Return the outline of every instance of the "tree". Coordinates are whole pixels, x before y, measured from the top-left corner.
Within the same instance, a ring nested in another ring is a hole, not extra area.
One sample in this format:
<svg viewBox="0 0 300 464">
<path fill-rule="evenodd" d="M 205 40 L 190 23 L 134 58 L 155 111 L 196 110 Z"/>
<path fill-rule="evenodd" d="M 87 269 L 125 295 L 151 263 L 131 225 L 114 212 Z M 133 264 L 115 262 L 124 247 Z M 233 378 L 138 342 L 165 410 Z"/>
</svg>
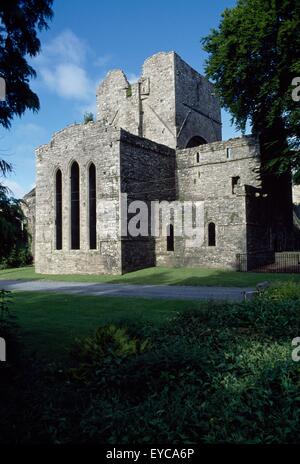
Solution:
<svg viewBox="0 0 300 464">
<path fill-rule="evenodd" d="M 300 181 L 300 103 L 293 100 L 292 95 L 293 88 L 291 80 L 300 75 L 300 0 L 238 0 L 236 7 L 224 11 L 219 27 L 201 41 L 209 55 L 206 65 L 206 74 L 215 84 L 221 103 L 232 115 L 236 127 L 244 132 L 248 121 L 252 126 L 253 133 L 260 137 L 263 160 L 268 169 L 279 174 L 289 171 L 291 167 L 296 177 Z"/>
<path fill-rule="evenodd" d="M 0 189 L 0 238 L 1 236 L 0 245 L 0 268 L 10 266 L 14 267 L 27 264 L 31 261 L 31 256 L 28 245 L 29 238 L 27 230 L 25 226 L 25 218 L 22 209 L 22 201 L 11 198 L 8 197 L 7 193 Z"/>
<path fill-rule="evenodd" d="M 2 174 L 2 176 L 6 176 L 6 174 L 12 171 L 12 165 L 4 160 L 0 159 L 0 178 Z M 1 189 L 5 189 L 6 188 L 0 185 L 0 190 L 1 192 Z"/>
<path fill-rule="evenodd" d="M 7 128 L 11 127 L 11 121 L 15 115 L 20 116 L 28 109 L 38 111 L 40 107 L 38 96 L 30 89 L 29 82 L 30 78 L 35 77 L 36 73 L 26 60 L 26 56 L 35 57 L 40 51 L 41 45 L 37 35 L 37 30 L 41 31 L 48 28 L 47 20 L 51 20 L 53 13 L 51 7 L 54 0 L 10 0 L 8 1 L 1 1 L 0 6 L 0 76 L 6 81 L 6 97 L 5 102 L 0 102 L 0 124 Z"/>
<path fill-rule="evenodd" d="M 38 97 L 31 89 L 29 85 L 30 78 L 35 77 L 36 73 L 26 60 L 27 56 L 34 57 L 40 52 L 41 45 L 36 32 L 48 28 L 47 21 L 51 19 L 53 14 L 51 7 L 54 0 L 13 0 L 5 1 L 1 0 L 0 5 L 0 78 L 4 79 L 6 90 L 5 100 L 0 102 L 0 123 L 4 128 L 9 129 L 14 116 L 22 116 L 26 109 L 38 111 L 40 106 Z M 28 239 L 27 233 L 23 226 L 23 214 L 20 201 L 8 198 L 9 189 L 0 184 L 0 257 L 7 263 L 11 265 L 27 261 L 29 254 L 26 243 Z M 0 178 L 12 170 L 12 165 L 0 158 Z"/>
</svg>

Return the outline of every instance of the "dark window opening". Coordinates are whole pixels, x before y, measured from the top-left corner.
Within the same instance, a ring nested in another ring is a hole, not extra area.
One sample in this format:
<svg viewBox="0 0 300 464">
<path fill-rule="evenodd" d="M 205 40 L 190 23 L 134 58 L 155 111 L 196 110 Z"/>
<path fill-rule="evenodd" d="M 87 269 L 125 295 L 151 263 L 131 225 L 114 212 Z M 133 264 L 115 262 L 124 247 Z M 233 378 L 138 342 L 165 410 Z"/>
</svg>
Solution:
<svg viewBox="0 0 300 464">
<path fill-rule="evenodd" d="M 174 228 L 172 224 L 170 224 L 167 228 L 167 251 L 174 251 Z"/>
<path fill-rule="evenodd" d="M 236 192 L 236 188 L 240 186 L 240 177 L 238 176 L 234 176 L 236 177 L 232 177 L 232 194 L 235 194 Z"/>
<path fill-rule="evenodd" d="M 61 251 L 62 247 L 62 174 L 60 170 L 58 170 L 56 174 L 56 216 L 55 220 L 56 230 L 56 249 Z"/>
<path fill-rule="evenodd" d="M 80 249 L 80 191 L 79 180 L 80 182 L 79 175 L 79 166 L 77 162 L 73 162 L 71 169 L 71 249 Z"/>
<path fill-rule="evenodd" d="M 194 203 L 192 206 L 192 227 L 195 228 L 196 226 L 196 207 Z"/>
<path fill-rule="evenodd" d="M 94 164 L 92 163 L 89 168 L 89 241 L 90 249 L 96 249 L 96 169 Z"/>
<path fill-rule="evenodd" d="M 208 246 L 216 246 L 216 231 L 215 224 L 213 223 L 209 223 L 208 228 Z"/>
<path fill-rule="evenodd" d="M 193 136 L 189 141 L 186 146 L 186 148 L 191 148 L 199 146 L 207 143 L 207 142 L 203 137 L 199 136 Z"/>
<path fill-rule="evenodd" d="M 198 152 L 196 156 L 197 163 L 201 162 L 200 161 L 200 155 Z"/>
</svg>

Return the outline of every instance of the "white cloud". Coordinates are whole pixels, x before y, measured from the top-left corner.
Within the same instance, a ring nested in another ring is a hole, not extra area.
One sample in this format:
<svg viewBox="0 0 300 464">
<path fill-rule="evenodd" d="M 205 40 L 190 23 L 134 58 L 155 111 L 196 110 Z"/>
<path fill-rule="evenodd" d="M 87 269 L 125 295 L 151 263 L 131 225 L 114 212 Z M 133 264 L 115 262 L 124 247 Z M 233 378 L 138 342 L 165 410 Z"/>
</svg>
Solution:
<svg viewBox="0 0 300 464">
<path fill-rule="evenodd" d="M 37 59 L 36 63 L 45 86 L 51 91 L 64 98 L 73 99 L 80 101 L 91 101 L 92 95 L 94 99 L 96 86 L 91 78 L 89 78 L 85 69 L 85 64 L 87 56 L 89 52 L 89 48 L 84 40 L 78 37 L 71 30 L 65 30 L 45 46 L 41 55 Z"/>
<path fill-rule="evenodd" d="M 78 66 L 74 64 L 59 64 L 53 69 L 47 68 L 41 69 L 41 74 L 48 88 L 62 97 L 80 100 L 85 100 L 89 99 L 92 93 L 95 94 L 95 89 L 92 82 L 88 77 L 84 68 Z"/>
<path fill-rule="evenodd" d="M 62 62 L 69 63 L 79 64 L 84 62 L 87 54 L 89 50 L 87 43 L 82 39 L 76 36 L 71 30 L 67 29 L 62 32 L 48 43 L 42 48 L 42 54 L 36 59 L 42 63 L 49 63 L 54 60 Z"/>
</svg>

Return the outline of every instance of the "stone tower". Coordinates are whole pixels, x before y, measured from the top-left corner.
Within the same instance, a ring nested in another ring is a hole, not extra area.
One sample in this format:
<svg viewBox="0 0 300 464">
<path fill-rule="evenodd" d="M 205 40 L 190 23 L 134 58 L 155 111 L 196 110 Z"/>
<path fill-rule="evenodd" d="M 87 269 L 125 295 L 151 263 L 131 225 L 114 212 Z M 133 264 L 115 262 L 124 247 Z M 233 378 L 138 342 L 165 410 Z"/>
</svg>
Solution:
<svg viewBox="0 0 300 464">
<path fill-rule="evenodd" d="M 220 106 L 213 92 L 213 85 L 181 59 L 175 52 L 161 52 L 147 59 L 144 64 L 141 78 L 134 84 L 129 83 L 123 71 L 119 70 L 111 71 L 100 85 L 97 91 L 97 120 L 105 124 L 121 127 L 131 133 L 168 146 L 172 148 L 183 148 L 196 146 L 205 143 L 221 141 L 221 123 Z"/>
</svg>

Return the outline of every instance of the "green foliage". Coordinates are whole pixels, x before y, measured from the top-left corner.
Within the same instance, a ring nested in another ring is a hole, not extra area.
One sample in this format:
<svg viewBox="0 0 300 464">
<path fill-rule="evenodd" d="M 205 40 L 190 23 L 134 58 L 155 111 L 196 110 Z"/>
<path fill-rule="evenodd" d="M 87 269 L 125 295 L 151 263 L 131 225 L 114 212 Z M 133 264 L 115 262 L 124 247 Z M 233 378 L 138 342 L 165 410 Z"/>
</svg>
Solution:
<svg viewBox="0 0 300 464">
<path fill-rule="evenodd" d="M 12 295 L 11 291 L 6 290 L 2 289 L 0 292 L 0 337 L 5 339 L 8 348 L 7 351 L 8 360 L 8 365 L 2 365 L 4 364 L 0 363 L 1 370 L 0 371 L 0 376 L 2 371 L 9 370 L 7 366 L 11 367 L 11 363 L 13 358 L 15 357 L 16 351 L 15 347 L 16 343 L 16 330 L 15 317 L 11 310 L 11 306 L 13 303 Z M 3 375 L 1 378 L 1 382 L 5 381 Z"/>
<path fill-rule="evenodd" d="M 34 360 L 27 363 L 22 374 L 22 391 L 19 382 L 12 387 L 19 392 L 18 425 L 17 435 L 22 443 L 38 442 L 49 443 L 249 443 L 298 443 L 300 400 L 299 391 L 300 365 L 291 360 L 291 339 L 300 334 L 299 309 L 300 299 L 297 285 L 277 284 L 253 300 L 237 304 L 210 302 L 203 304 L 200 310 L 186 311 L 176 315 L 159 328 L 143 327 L 122 323 L 98 328 L 95 334 L 77 341 L 66 365 L 53 364 L 46 366 Z M 8 436 L 6 427 L 6 439 L 16 441 L 15 432 Z M 6 423 L 9 416 L 3 413 Z"/>
<path fill-rule="evenodd" d="M 18 200 L 8 197 L 5 192 L 0 190 L 0 235 L 1 239 L 0 244 L 0 269 L 3 269 L 7 267 L 14 267 L 23 266 L 32 262 L 32 259 L 28 244 L 29 240 L 29 236 L 25 224 L 25 218 L 21 206 L 21 200 Z"/>
<path fill-rule="evenodd" d="M 265 291 L 264 298 L 269 298 L 276 301 L 295 300 L 300 300 L 300 285 L 293 282 L 281 282 L 273 283 L 271 287 Z"/>
<path fill-rule="evenodd" d="M 94 116 L 92 112 L 85 112 L 84 117 L 84 124 L 86 124 L 90 122 L 94 122 Z"/>
<path fill-rule="evenodd" d="M 12 171 L 12 165 L 4 160 L 0 159 L 0 174 L 1 176 L 5 176 L 10 172 Z M 8 193 L 7 192 L 8 188 L 1 185 L 0 186 L 0 192 Z"/>
<path fill-rule="evenodd" d="M 12 297 L 11 292 L 3 289 L 1 289 L 0 292 L 0 337 L 3 338 L 7 343 L 12 337 L 12 332 L 14 325 L 14 317 L 10 310 L 10 307 L 12 303 Z M 0 366 L 1 367 L 2 362 Z"/>
<path fill-rule="evenodd" d="M 291 167 L 299 171 L 300 167 L 299 147 L 300 143 L 300 105 L 292 99 L 292 79 L 300 74 L 300 38 L 298 33 L 300 25 L 300 4 L 298 0 L 283 0 L 279 2 L 272 0 L 238 0 L 236 7 L 224 10 L 218 30 L 214 29 L 203 41 L 204 48 L 209 54 L 206 69 L 207 74 L 214 82 L 223 107 L 230 111 L 237 128 L 245 132 L 247 121 L 252 125 L 254 133 L 260 134 L 265 158 L 271 167 L 281 173 Z"/>
<path fill-rule="evenodd" d="M 41 31 L 48 28 L 47 21 L 51 19 L 53 14 L 51 7 L 54 0 L 15 0 L 13 1 L 1 2 L 0 11 L 0 20 L 1 24 L 0 35 L 0 77 L 4 78 L 6 82 L 6 101 L 0 104 L 0 124 L 7 128 L 11 126 L 11 121 L 15 115 L 20 116 L 28 109 L 35 111 L 39 109 L 39 100 L 37 95 L 30 89 L 29 82 L 30 78 L 35 77 L 36 73 L 26 60 L 27 56 L 34 57 L 40 52 L 41 45 L 37 35 L 37 30 Z"/>
<path fill-rule="evenodd" d="M 7 290 L 1 289 L 0 292 L 0 321 L 3 322 L 7 317 L 9 313 L 9 307 L 11 303 L 11 292 Z"/>
<path fill-rule="evenodd" d="M 86 337 L 81 340 L 77 340 L 72 349 L 72 356 L 80 365 L 80 369 L 71 369 L 72 377 L 84 379 L 87 371 L 96 370 L 100 368 L 105 363 L 111 364 L 117 362 L 118 365 L 121 360 L 133 355 L 137 355 L 145 351 L 148 344 L 148 340 L 142 341 L 130 333 L 128 327 L 117 327 L 112 324 L 97 329 L 94 335 Z"/>
<path fill-rule="evenodd" d="M 129 83 L 129 85 L 126 89 L 126 97 L 129 98 L 132 96 L 132 87 Z"/>
</svg>

